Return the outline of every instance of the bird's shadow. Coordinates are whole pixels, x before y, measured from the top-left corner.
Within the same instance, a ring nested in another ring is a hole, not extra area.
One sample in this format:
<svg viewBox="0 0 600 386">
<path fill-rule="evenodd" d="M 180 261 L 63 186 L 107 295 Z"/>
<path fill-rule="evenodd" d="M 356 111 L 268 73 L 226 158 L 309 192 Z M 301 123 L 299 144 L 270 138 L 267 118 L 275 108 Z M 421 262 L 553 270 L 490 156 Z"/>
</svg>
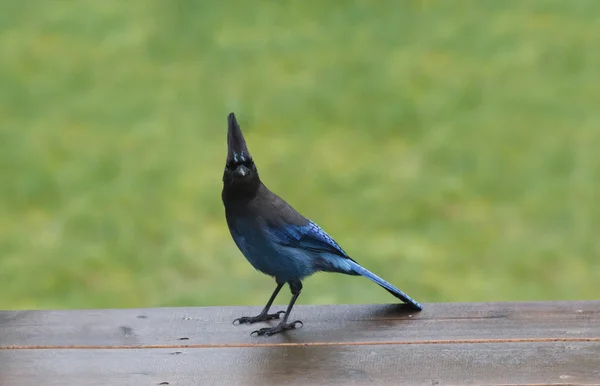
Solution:
<svg viewBox="0 0 600 386">
<path fill-rule="evenodd" d="M 279 384 L 295 383 L 302 384 L 321 384 L 324 378 L 345 380 L 347 384 L 359 382 L 372 381 L 367 373 L 351 359 L 356 346 L 339 346 L 335 345 L 317 346 L 307 346 L 299 345 L 263 347 L 259 350 L 253 350 L 252 354 L 260 357 L 256 360 L 262 364 L 261 371 L 254 372 L 247 380 L 249 384 L 254 385 L 272 384 L 275 378 Z M 293 344 L 292 334 L 285 334 L 284 342 Z"/>
<path fill-rule="evenodd" d="M 330 344 L 305 345 L 306 341 L 296 332 L 292 330 L 277 335 L 277 342 L 282 344 L 269 347 L 263 347 L 260 354 L 265 371 L 257 374 L 257 378 L 253 379 L 254 384 L 268 383 L 273 375 L 283 382 L 292 381 L 309 384 L 319 381 L 313 378 L 315 368 L 331 372 L 330 376 L 341 377 L 350 383 L 357 382 L 369 382 L 369 374 L 359 367 L 352 365 L 353 361 L 343 359 L 361 346 Z M 359 320 L 411 320 L 419 311 L 405 304 L 376 304 L 358 308 L 351 308 L 329 316 Z M 332 366 L 320 366 L 324 362 L 332 364 Z M 314 325 L 308 321 L 307 327 Z M 290 361 L 294 365 L 290 367 Z"/>
<path fill-rule="evenodd" d="M 406 304 L 383 304 L 379 305 L 373 305 L 370 310 L 372 316 L 379 318 L 407 319 L 412 316 L 421 312 L 421 310 L 416 310 L 408 305 Z"/>
</svg>

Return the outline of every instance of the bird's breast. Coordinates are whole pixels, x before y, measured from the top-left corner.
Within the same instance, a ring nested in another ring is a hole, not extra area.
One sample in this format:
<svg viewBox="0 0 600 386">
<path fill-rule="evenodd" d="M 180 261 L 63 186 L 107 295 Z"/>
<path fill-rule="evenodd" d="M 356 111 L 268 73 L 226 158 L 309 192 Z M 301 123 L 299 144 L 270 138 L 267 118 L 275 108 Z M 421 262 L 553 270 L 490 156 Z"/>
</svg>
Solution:
<svg viewBox="0 0 600 386">
<path fill-rule="evenodd" d="M 296 249 L 283 246 L 277 243 L 269 237 L 270 233 L 262 225 L 241 219 L 237 219 L 230 224 L 230 228 L 233 239 L 241 252 L 254 268 L 266 274 L 283 281 L 301 279 L 313 273 L 313 259 L 305 252 Z"/>
</svg>

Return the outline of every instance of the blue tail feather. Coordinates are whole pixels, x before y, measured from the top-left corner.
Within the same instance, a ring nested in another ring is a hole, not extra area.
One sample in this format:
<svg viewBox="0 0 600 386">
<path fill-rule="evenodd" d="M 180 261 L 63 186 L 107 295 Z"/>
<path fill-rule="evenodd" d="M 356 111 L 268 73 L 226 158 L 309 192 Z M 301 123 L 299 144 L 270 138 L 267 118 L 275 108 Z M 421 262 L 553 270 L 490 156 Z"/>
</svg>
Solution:
<svg viewBox="0 0 600 386">
<path fill-rule="evenodd" d="M 385 289 L 393 295 L 414 308 L 418 310 L 422 310 L 422 305 L 391 284 L 376 275 L 358 264 L 352 260 L 349 260 L 351 266 L 353 271 L 360 275 L 365 277 L 376 283 Z"/>
</svg>

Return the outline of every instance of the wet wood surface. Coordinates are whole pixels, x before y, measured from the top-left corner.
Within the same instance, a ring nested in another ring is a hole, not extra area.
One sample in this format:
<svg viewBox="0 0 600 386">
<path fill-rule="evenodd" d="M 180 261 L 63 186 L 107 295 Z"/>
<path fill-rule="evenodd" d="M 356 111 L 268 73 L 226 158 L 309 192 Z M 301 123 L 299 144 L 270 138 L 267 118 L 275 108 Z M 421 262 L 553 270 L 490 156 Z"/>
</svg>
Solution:
<svg viewBox="0 0 600 386">
<path fill-rule="evenodd" d="M 600 385 L 600 301 L 501 303 L 458 303 L 426 304 L 423 312 L 408 311 L 402 305 L 364 305 L 296 306 L 290 320 L 302 319 L 304 328 L 271 337 L 250 337 L 250 331 L 277 321 L 252 325 L 233 326 L 232 321 L 239 316 L 257 314 L 261 307 L 224 307 L 51 311 L 0 311 L 0 386 L 49 385 L 246 385 L 279 384 L 303 385 L 416 384 L 434 385 L 457 384 L 587 384 Z"/>
</svg>

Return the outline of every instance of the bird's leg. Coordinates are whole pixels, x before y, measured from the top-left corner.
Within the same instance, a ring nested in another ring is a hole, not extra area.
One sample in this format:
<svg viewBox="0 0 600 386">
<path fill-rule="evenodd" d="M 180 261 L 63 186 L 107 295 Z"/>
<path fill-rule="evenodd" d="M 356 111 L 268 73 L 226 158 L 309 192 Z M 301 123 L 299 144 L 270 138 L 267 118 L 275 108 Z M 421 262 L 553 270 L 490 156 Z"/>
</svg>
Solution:
<svg viewBox="0 0 600 386">
<path fill-rule="evenodd" d="M 241 317 L 234 320 L 232 324 L 250 324 L 258 322 L 276 319 L 279 319 L 281 314 L 285 314 L 285 311 L 279 311 L 275 313 L 269 314 L 268 312 L 273 302 L 278 294 L 285 283 L 281 281 L 281 283 L 277 282 L 277 286 L 267 303 L 259 315 L 252 317 Z"/>
<path fill-rule="evenodd" d="M 295 303 L 300 294 L 302 287 L 302 282 L 298 280 L 296 281 L 290 281 L 289 284 L 291 291 L 293 295 L 291 300 L 288 306 L 284 317 L 278 325 L 274 327 L 262 328 L 251 333 L 261 337 L 263 335 L 268 336 L 274 335 L 287 330 L 295 329 L 297 325 L 303 326 L 303 323 L 299 320 L 289 323 L 287 323 L 288 318 Z"/>
</svg>

